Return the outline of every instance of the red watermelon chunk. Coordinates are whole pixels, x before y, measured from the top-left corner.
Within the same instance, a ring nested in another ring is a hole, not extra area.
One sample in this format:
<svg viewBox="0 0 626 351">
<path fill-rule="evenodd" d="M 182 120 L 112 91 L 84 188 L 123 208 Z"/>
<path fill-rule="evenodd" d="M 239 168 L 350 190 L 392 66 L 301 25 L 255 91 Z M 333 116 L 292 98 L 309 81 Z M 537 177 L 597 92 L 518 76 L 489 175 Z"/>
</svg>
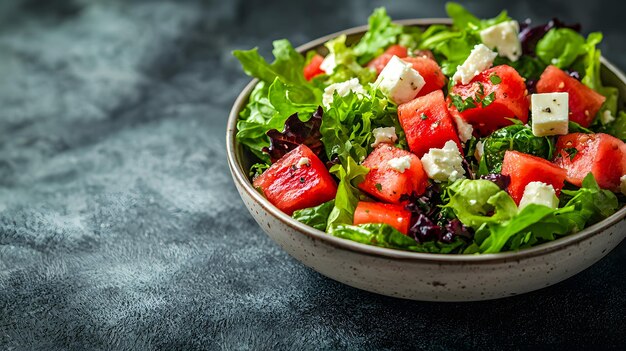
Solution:
<svg viewBox="0 0 626 351">
<path fill-rule="evenodd" d="M 325 58 L 318 54 L 315 54 L 311 59 L 311 61 L 304 67 L 303 72 L 304 76 L 306 80 L 310 80 L 314 77 L 318 75 L 326 73 L 321 69 L 321 65 L 324 59 Z"/>
<path fill-rule="evenodd" d="M 321 160 L 305 145 L 300 146 L 286 154 L 252 182 L 254 187 L 260 190 L 270 202 L 282 211 L 289 215 L 298 210 L 319 205 L 335 198 L 337 185 Z"/>
<path fill-rule="evenodd" d="M 373 202 L 366 202 L 360 201 L 357 206 L 354 215 L 354 224 L 381 223 L 387 224 L 393 227 L 402 233 L 406 235 L 409 229 L 411 217 L 411 212 L 405 209 L 403 205 L 389 204 Z"/>
<path fill-rule="evenodd" d="M 451 114 L 461 118 L 472 125 L 474 129 L 481 136 L 486 136 L 498 129 L 513 124 L 509 119 L 516 118 L 524 123 L 528 122 L 529 108 L 528 94 L 524 80 L 515 69 L 507 65 L 500 65 L 484 71 L 475 77 L 467 84 L 456 84 L 451 90 L 447 100 Z M 475 101 L 478 97 L 483 103 L 475 103 L 473 108 L 471 104 L 465 104 L 461 111 L 455 106 L 455 101 L 467 101 L 471 98 Z"/>
<path fill-rule="evenodd" d="M 411 151 L 421 158 L 431 148 L 442 148 L 446 142 L 450 140 L 455 141 L 462 153 L 462 148 L 454 124 L 448 110 L 441 90 L 437 90 L 430 93 L 398 106 L 398 113 L 399 119 L 406 136 Z"/>
<path fill-rule="evenodd" d="M 529 182 L 542 182 L 553 186 L 558 197 L 563 186 L 566 175 L 565 170 L 542 158 L 515 151 L 506 151 L 502 166 L 502 174 L 509 176 L 511 180 L 507 190 L 518 205 Z"/>
<path fill-rule="evenodd" d="M 591 172 L 601 188 L 619 192 L 620 186 L 620 177 L 626 173 L 626 144 L 622 141 L 610 135 L 602 133 L 592 134 L 576 133 L 572 133 L 558 138 L 556 145 L 556 151 L 554 163 L 567 171 L 567 181 L 580 187 L 585 176 Z"/>
<path fill-rule="evenodd" d="M 422 194 L 427 186 L 427 176 L 424 171 L 420 160 L 418 157 L 409 152 L 387 144 L 380 144 L 364 161 L 362 165 L 370 169 L 364 180 L 359 186 L 360 189 L 383 201 L 394 203 L 400 203 L 400 197 L 405 194 L 411 194 L 413 193 Z M 404 156 L 410 157 L 410 167 L 401 172 L 391 167 L 388 162 L 395 158 L 405 157 Z"/>
</svg>

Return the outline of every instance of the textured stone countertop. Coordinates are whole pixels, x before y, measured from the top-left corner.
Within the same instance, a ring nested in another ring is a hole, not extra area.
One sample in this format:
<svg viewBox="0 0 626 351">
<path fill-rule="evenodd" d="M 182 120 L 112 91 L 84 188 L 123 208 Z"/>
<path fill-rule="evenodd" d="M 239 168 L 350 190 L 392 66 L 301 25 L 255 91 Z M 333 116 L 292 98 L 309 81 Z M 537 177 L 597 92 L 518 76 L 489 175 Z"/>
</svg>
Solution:
<svg viewBox="0 0 626 351">
<path fill-rule="evenodd" d="M 293 260 L 266 236 L 248 214 L 233 185 L 225 159 L 225 125 L 228 111 L 239 91 L 249 81 L 229 52 L 258 45 L 263 54 L 269 54 L 272 40 L 286 37 L 296 45 L 338 30 L 365 23 L 369 12 L 383 1 L 173 1 L 19 0 L 0 3 L 0 349 L 322 349 L 498 349 L 552 345 L 556 348 L 626 347 L 626 242 L 593 267 L 564 282 L 539 291 L 502 300 L 472 303 L 423 303 L 389 298 L 351 288 L 326 278 Z M 620 67 L 626 69 L 625 12 L 621 1 L 575 1 L 559 4 L 552 1 L 472 1 L 465 4 L 480 16 L 490 17 L 506 6 L 513 17 L 545 21 L 555 15 L 568 22 L 580 22 L 585 30 L 605 33 L 604 53 Z M 389 1 L 387 8 L 393 18 L 442 17 L 445 9 L 438 1 Z"/>
</svg>

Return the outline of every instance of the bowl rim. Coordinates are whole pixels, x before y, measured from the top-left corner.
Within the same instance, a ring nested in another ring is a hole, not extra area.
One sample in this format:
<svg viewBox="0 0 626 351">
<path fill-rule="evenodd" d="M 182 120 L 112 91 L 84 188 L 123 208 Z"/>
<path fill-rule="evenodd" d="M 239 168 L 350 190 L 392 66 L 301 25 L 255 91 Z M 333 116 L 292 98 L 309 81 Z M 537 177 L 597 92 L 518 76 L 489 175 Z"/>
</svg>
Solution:
<svg viewBox="0 0 626 351">
<path fill-rule="evenodd" d="M 258 79 L 252 79 L 237 97 L 229 114 L 226 136 L 226 147 L 228 163 L 233 179 L 246 194 L 261 206 L 266 212 L 290 227 L 314 240 L 319 240 L 336 248 L 373 256 L 391 259 L 460 264 L 470 264 L 518 261 L 522 259 L 539 256 L 575 245 L 616 224 L 626 218 L 626 205 L 608 218 L 581 231 L 558 239 L 553 241 L 522 250 L 485 254 L 445 254 L 423 253 L 373 246 L 333 236 L 302 223 L 285 214 L 273 205 L 258 192 L 253 187 L 247 176 L 247 171 L 243 169 L 235 136 L 237 130 L 236 126 L 238 117 Z M 326 35 L 297 47 L 296 50 L 301 53 L 318 47 L 327 41 L 340 35 L 350 35 L 359 34 L 367 30 L 368 25 L 362 25 Z M 410 26 L 424 26 L 438 24 L 450 25 L 452 21 L 447 18 L 425 18 L 421 19 L 409 19 L 394 21 L 394 23 Z M 626 85 L 626 75 L 602 56 L 600 62 Z"/>
</svg>

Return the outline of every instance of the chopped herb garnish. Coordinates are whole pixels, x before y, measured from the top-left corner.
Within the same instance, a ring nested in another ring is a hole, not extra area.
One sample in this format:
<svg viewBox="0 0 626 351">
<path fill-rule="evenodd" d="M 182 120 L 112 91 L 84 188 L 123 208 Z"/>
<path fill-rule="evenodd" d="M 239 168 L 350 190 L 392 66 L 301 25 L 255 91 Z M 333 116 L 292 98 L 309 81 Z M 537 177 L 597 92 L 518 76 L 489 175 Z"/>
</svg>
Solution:
<svg viewBox="0 0 626 351">
<path fill-rule="evenodd" d="M 482 101 L 482 107 L 486 107 L 492 103 L 495 99 L 495 92 L 492 92 L 492 93 L 485 97 L 484 98 Z"/>
<path fill-rule="evenodd" d="M 305 183 L 305 178 L 304 177 L 300 177 L 300 183 Z"/>
<path fill-rule="evenodd" d="M 501 79 L 498 75 L 494 74 L 489 77 L 489 78 L 492 83 L 498 85 L 496 84 L 500 84 L 502 80 Z"/>
<path fill-rule="evenodd" d="M 476 103 L 473 98 L 474 97 L 470 97 L 464 100 L 461 96 L 457 95 L 450 94 L 452 100 L 452 104 L 456 107 L 459 112 L 463 112 L 467 109 L 476 107 Z"/>
<path fill-rule="evenodd" d="M 376 183 L 375 186 L 378 191 L 382 191 L 382 185 L 380 183 Z"/>
<path fill-rule="evenodd" d="M 421 118 L 422 120 L 426 120 L 427 118 L 427 116 L 423 113 L 422 112 Z"/>
</svg>

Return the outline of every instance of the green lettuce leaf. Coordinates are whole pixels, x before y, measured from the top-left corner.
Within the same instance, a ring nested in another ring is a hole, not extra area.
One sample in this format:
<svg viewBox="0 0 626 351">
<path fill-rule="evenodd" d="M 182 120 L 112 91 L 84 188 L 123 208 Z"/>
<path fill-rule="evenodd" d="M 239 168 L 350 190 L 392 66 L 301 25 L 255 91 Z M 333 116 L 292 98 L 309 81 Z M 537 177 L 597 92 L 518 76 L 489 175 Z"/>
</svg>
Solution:
<svg viewBox="0 0 626 351">
<path fill-rule="evenodd" d="M 479 19 L 458 3 L 452 2 L 448 2 L 446 5 L 446 11 L 448 15 L 453 21 L 453 26 L 460 30 L 469 30 L 474 32 L 478 32 L 481 30 L 499 23 L 511 20 L 506 10 L 501 12 L 495 17 L 490 19 Z"/>
<path fill-rule="evenodd" d="M 338 188 L 335 200 L 334 206 L 328 218 L 328 226 L 336 224 L 352 224 L 355 210 L 358 203 L 361 192 L 357 187 L 364 179 L 365 175 L 369 172 L 368 168 L 358 165 L 350 156 L 342 164 L 338 164 L 331 167 L 330 172 L 336 176 L 339 180 Z"/>
<path fill-rule="evenodd" d="M 266 82 L 259 82 L 251 94 L 249 102 L 245 109 L 240 113 L 240 118 L 237 124 L 237 140 L 241 143 L 246 146 L 259 158 L 265 162 L 269 162 L 269 157 L 260 150 L 269 145 L 269 139 L 266 134 L 269 130 L 273 129 L 282 130 L 285 122 L 290 115 L 297 113 L 304 118 L 308 118 L 316 109 L 318 105 L 313 103 L 299 103 L 293 102 L 290 98 L 289 87 L 277 77 L 269 87 Z"/>
<path fill-rule="evenodd" d="M 318 230 L 325 231 L 327 227 L 328 217 L 329 219 L 330 214 L 334 207 L 334 200 L 331 200 L 315 207 L 309 208 L 304 209 L 295 211 L 291 217 Z"/>
<path fill-rule="evenodd" d="M 487 180 L 468 180 L 466 179 L 455 182 L 448 188 L 452 195 L 448 204 L 443 207 L 451 207 L 457 218 L 465 225 L 477 229 L 486 223 L 495 223 L 507 220 L 513 217 L 517 214 L 518 210 L 517 206 L 511 197 L 494 183 Z"/>
<path fill-rule="evenodd" d="M 531 234 L 539 234 L 548 238 L 554 239 L 553 235 L 555 230 L 562 234 L 567 234 L 568 227 L 562 227 L 562 223 L 558 221 L 554 215 L 554 210 L 546 206 L 531 204 L 522 209 L 517 216 L 515 216 L 510 220 L 503 223 L 486 223 L 477 230 L 474 239 L 479 248 L 479 252 L 484 253 L 493 253 L 502 251 L 506 244 L 516 235 L 520 234 L 515 241 L 513 247 L 518 248 L 524 244 L 532 241 L 534 245 L 538 241 Z M 553 215 L 545 221 L 554 224 L 553 221 L 557 221 L 555 225 L 551 225 L 547 228 L 537 224 L 549 215 Z"/>
<path fill-rule="evenodd" d="M 360 96 L 351 92 L 342 98 L 335 93 L 333 102 L 325 109 L 325 113 L 320 130 L 328 159 L 332 159 L 337 155 L 343 164 L 349 157 L 361 161 L 369 154 L 374 138 L 371 132 L 375 127 L 387 127 L 394 126 L 402 145 L 406 144 L 405 138 L 397 118 L 396 105 L 391 102 L 379 91 L 368 87 L 368 96 Z"/>
<path fill-rule="evenodd" d="M 278 77 L 284 83 L 295 87 L 295 89 L 300 95 L 294 100 L 298 102 L 308 102 L 315 101 L 316 97 L 311 85 L 306 80 L 302 74 L 305 62 L 305 58 L 293 48 L 288 40 L 282 39 L 273 42 L 274 48 L 272 52 L 275 58 L 274 62 L 270 64 L 259 54 L 257 48 L 249 50 L 237 50 L 233 51 L 233 55 L 240 61 L 245 73 L 251 76 L 270 84 Z"/>
<path fill-rule="evenodd" d="M 386 47 L 396 43 L 398 37 L 403 31 L 402 26 L 392 23 L 391 19 L 387 14 L 385 8 L 381 7 L 374 10 L 368 21 L 369 25 L 368 31 L 364 35 L 360 41 L 354 47 L 354 51 L 358 59 L 358 63 L 363 65 L 382 53 Z"/>
<path fill-rule="evenodd" d="M 306 81 L 302 73 L 305 62 L 305 58 L 293 48 L 287 40 L 278 40 L 273 43 L 274 47 L 273 52 L 275 59 L 270 65 L 259 53 L 256 48 L 247 51 L 239 50 L 234 51 L 233 54 L 241 63 L 245 73 L 260 80 L 253 90 L 248 103 L 241 113 L 237 126 L 237 140 L 248 148 L 259 158 L 265 162 L 269 162 L 268 156 L 262 153 L 261 149 L 269 144 L 269 140 L 265 134 L 268 130 L 275 129 L 281 130 L 286 119 L 295 112 L 307 117 L 321 103 L 322 89 Z"/>
<path fill-rule="evenodd" d="M 358 78 L 361 84 L 365 84 L 374 81 L 376 77 L 376 72 L 361 65 L 357 62 L 357 55 L 354 48 L 348 47 L 346 43 L 347 37 L 346 35 L 341 35 L 338 37 L 330 40 L 324 44 L 327 48 L 329 52 L 328 57 L 332 57 L 336 65 L 332 73 L 324 78 L 324 85 L 326 86 L 335 83 L 343 82 L 355 77 Z"/>
<path fill-rule="evenodd" d="M 575 191 L 562 189 L 562 193 L 566 196 L 562 196 L 561 202 L 568 200 L 564 207 L 573 206 L 575 210 L 571 216 L 580 216 L 579 223 L 584 221 L 584 225 L 580 225 L 572 230 L 577 231 L 584 229 L 584 227 L 598 222 L 613 214 L 619 207 L 618 199 L 614 193 L 608 190 L 601 189 L 594 178 L 592 173 L 589 173 L 583 180 L 581 188 Z"/>
<path fill-rule="evenodd" d="M 619 206 L 617 198 L 611 191 L 600 189 L 591 172 L 586 176 L 580 189 L 573 191 L 563 189 L 561 199 L 562 208 L 554 209 L 541 205 L 531 204 L 525 207 L 510 219 L 502 221 L 485 222 L 476 231 L 473 244 L 463 252 L 468 253 L 494 253 L 509 250 L 516 250 L 526 248 L 544 242 L 554 240 L 560 236 L 574 233 L 615 213 Z"/>
<path fill-rule="evenodd" d="M 538 41 L 535 49 L 537 57 L 541 59 L 544 64 L 548 65 L 552 64 L 562 69 L 568 68 L 579 56 L 583 55 L 587 52 L 587 48 L 585 38 L 575 31 L 569 28 L 553 28 L 547 32 L 543 38 Z"/>
<path fill-rule="evenodd" d="M 358 226 L 352 225 L 336 225 L 330 227 L 328 233 L 334 236 L 366 244 L 390 248 L 429 253 L 452 253 L 457 251 L 466 244 L 463 240 L 457 237 L 452 243 L 432 242 L 419 243 L 410 237 L 403 234 L 394 228 L 386 224 L 363 224 Z"/>
<path fill-rule="evenodd" d="M 491 19 L 481 20 L 474 16 L 461 5 L 457 3 L 451 2 L 446 4 L 446 10 L 449 16 L 453 21 L 453 26 L 435 25 L 429 27 L 421 36 L 421 40 L 420 49 L 427 49 L 432 51 L 439 60 L 443 73 L 448 76 L 452 76 L 456 72 L 457 66 L 462 64 L 469 55 L 474 46 L 481 43 L 480 34 L 481 30 L 490 26 L 506 21 L 511 20 L 506 11 L 501 12 L 499 15 Z"/>
<path fill-rule="evenodd" d="M 606 100 L 599 111 L 598 115 L 602 114 L 606 111 L 609 111 L 613 116 L 617 116 L 618 98 L 619 92 L 617 88 L 604 86 L 601 79 L 601 64 L 600 60 L 601 56 L 601 51 L 596 47 L 602 40 L 602 34 L 598 32 L 590 33 L 587 39 L 586 46 L 587 54 L 584 60 L 585 71 L 581 82 L 606 97 Z"/>
</svg>

